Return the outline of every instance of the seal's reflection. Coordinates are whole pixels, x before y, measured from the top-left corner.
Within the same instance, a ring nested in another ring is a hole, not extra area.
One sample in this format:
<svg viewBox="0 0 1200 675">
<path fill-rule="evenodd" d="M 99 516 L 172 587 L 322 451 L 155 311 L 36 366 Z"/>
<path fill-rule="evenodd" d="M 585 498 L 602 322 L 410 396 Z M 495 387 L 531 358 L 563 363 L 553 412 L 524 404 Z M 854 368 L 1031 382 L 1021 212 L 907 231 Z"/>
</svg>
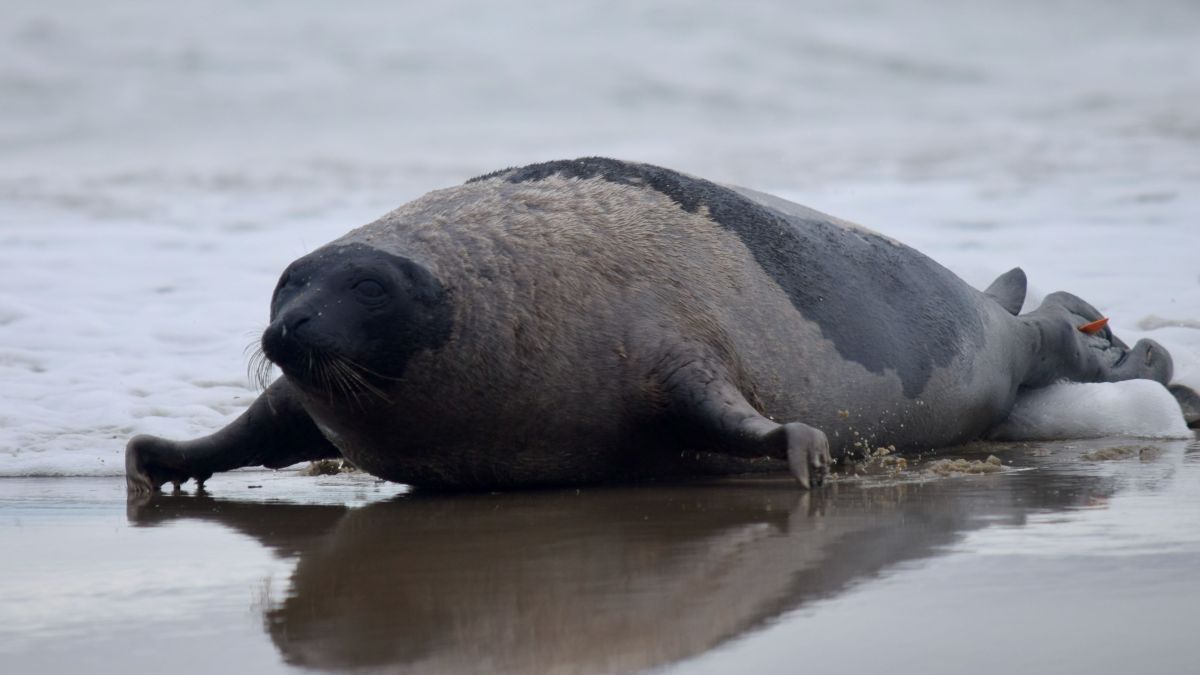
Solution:
<svg viewBox="0 0 1200 675">
<path fill-rule="evenodd" d="M 845 481 L 815 493 L 798 493 L 790 479 L 755 479 L 704 484 L 487 495 L 411 495 L 359 508 L 243 503 L 200 497 L 161 497 L 130 511 L 134 523 L 147 525 L 179 517 L 211 519 L 255 537 L 282 554 L 300 556 L 286 599 L 265 609 L 265 628 L 289 664 L 326 669 L 377 667 L 417 672 L 467 672 L 634 671 L 667 664 L 702 653 L 816 599 L 832 596 L 901 562 L 932 556 L 967 530 L 999 521 L 1020 522 L 1030 510 L 1060 509 L 1110 495 L 1114 488 L 1107 478 L 1037 472 L 868 487 Z"/>
</svg>

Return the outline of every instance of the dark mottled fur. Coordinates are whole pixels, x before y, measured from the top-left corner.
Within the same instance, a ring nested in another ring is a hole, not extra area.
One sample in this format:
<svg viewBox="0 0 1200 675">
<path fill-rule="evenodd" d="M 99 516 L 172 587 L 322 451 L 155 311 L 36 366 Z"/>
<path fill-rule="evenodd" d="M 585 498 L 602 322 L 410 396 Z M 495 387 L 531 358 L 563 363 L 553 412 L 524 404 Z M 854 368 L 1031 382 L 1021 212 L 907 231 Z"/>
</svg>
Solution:
<svg viewBox="0 0 1200 675">
<path fill-rule="evenodd" d="M 786 292 L 797 310 L 820 326 L 822 334 L 835 344 L 840 354 L 879 375 L 889 368 L 899 374 L 906 396 L 915 397 L 923 389 L 935 368 L 949 365 L 964 338 L 978 347 L 982 340 L 982 324 L 973 316 L 946 312 L 962 303 L 969 291 L 951 272 L 924 256 L 863 229 L 848 238 L 842 228 L 825 220 L 799 218 L 761 206 L 727 187 L 655 166 L 594 157 L 542 163 L 488 174 L 468 182 L 500 179 L 514 183 L 538 181 L 554 175 L 584 180 L 596 178 L 625 185 L 650 188 L 667 196 L 691 214 L 705 208 L 709 218 L 740 237 L 763 270 Z M 837 297 L 854 297 L 859 302 L 851 307 L 828 300 Z M 883 333 L 903 333 L 896 339 L 883 337 Z M 810 245 L 814 238 L 824 242 L 820 248 Z"/>
</svg>

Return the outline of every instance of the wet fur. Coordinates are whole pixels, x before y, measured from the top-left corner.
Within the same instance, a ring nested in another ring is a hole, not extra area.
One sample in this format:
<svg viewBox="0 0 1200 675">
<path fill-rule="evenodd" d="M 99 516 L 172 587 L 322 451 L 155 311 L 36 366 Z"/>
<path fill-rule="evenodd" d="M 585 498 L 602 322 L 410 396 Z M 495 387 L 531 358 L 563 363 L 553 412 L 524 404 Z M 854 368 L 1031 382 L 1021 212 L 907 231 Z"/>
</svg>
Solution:
<svg viewBox="0 0 1200 675">
<path fill-rule="evenodd" d="M 292 383 L 282 377 L 263 399 L 291 401 L 310 416 L 322 435 L 311 443 L 329 446 L 374 475 L 421 486 L 494 487 L 581 483 L 779 467 L 779 451 L 768 445 L 730 452 L 734 436 L 714 434 L 714 424 L 732 429 L 740 422 L 708 416 L 731 399 L 742 399 L 769 421 L 806 423 L 825 432 L 835 452 L 868 450 L 878 445 L 925 449 L 979 438 L 1007 415 L 1020 387 L 1051 379 L 1144 376 L 1109 372 L 1092 351 L 1112 344 L 1111 334 L 1084 339 L 1073 328 L 1091 307 L 1057 304 L 1015 317 L 1017 274 L 987 297 L 915 250 L 861 228 L 753 191 L 734 190 L 655 167 L 589 159 L 504 171 L 419 198 L 325 246 L 288 269 L 310 269 L 314 280 L 351 254 L 391 256 L 412 270 L 420 313 L 412 330 L 427 331 L 352 359 L 354 335 L 341 336 L 343 350 L 320 351 Z M 283 418 L 255 426 L 290 424 Z M 308 454 L 328 456 L 326 446 Z"/>
<path fill-rule="evenodd" d="M 369 438 L 332 418 L 325 422 L 345 444 L 351 459 L 371 471 L 400 480 L 444 481 L 457 474 L 482 483 L 521 482 L 548 475 L 565 482 L 704 470 L 714 460 L 711 449 L 662 419 L 670 410 L 670 373 L 694 362 L 713 363 L 764 415 L 779 420 L 800 419 L 825 429 L 841 450 L 874 438 L 880 443 L 951 442 L 980 433 L 996 420 L 991 417 L 939 432 L 920 398 L 907 398 L 900 377 L 847 361 L 818 325 L 796 311 L 792 298 L 759 266 L 741 238 L 713 221 L 703 206 L 690 213 L 659 191 L 602 180 L 549 175 L 534 182 L 510 182 L 501 176 L 429 194 L 330 245 L 364 244 L 413 258 L 452 288 L 455 330 L 446 348 L 414 357 L 409 373 L 422 386 L 400 395 L 394 427 L 414 449 L 412 457 L 393 447 L 373 449 Z M 952 353 L 949 364 L 972 362 L 982 331 L 977 327 L 963 339 L 942 341 Z M 975 405 L 999 408 L 1016 389 L 1007 381 Z M 987 317 L 971 303 L 947 310 L 979 326 Z M 898 418 L 911 419 L 913 434 L 881 434 Z M 416 447 L 438 445 L 436 456 L 416 452 Z"/>
</svg>

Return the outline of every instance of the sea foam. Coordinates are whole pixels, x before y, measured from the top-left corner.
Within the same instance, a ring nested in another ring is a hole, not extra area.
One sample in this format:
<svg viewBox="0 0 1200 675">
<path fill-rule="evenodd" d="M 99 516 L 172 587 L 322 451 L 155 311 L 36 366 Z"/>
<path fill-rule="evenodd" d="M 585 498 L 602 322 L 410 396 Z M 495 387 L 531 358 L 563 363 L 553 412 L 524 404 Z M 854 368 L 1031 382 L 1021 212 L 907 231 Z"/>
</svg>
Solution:
<svg viewBox="0 0 1200 675">
<path fill-rule="evenodd" d="M 1188 429 L 1176 400 L 1161 384 L 1150 380 L 1129 380 L 1115 383 L 1062 383 L 1026 392 L 1019 397 L 1008 419 L 993 432 L 993 437 L 1000 440 L 1054 440 L 1116 436 L 1155 438 L 1192 438 L 1192 432 Z"/>
</svg>

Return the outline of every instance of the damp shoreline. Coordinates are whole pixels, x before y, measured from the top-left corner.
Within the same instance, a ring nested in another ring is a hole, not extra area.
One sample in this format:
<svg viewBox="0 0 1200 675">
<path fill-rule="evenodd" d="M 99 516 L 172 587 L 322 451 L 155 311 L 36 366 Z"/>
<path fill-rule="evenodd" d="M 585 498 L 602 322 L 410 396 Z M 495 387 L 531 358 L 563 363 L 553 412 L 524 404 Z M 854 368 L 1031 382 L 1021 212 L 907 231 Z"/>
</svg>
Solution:
<svg viewBox="0 0 1200 675">
<path fill-rule="evenodd" d="M 642 485 L 474 494 L 423 494 L 358 473 L 302 477 L 298 471 L 240 471 L 214 476 L 206 487 L 127 501 L 120 478 L 0 478 L 0 540 L 11 543 L 0 563 L 0 658 L 17 672 L 125 672 L 139 664 L 170 662 L 175 673 L 210 672 L 225 663 L 262 673 L 380 670 L 391 672 L 728 672 L 732 668 L 768 671 L 789 668 L 800 652 L 815 669 L 857 671 L 885 666 L 900 673 L 1007 673 L 1052 663 L 1056 672 L 1183 672 L 1200 654 L 1189 635 L 1193 610 L 1200 598 L 1200 522 L 1200 442 L 1101 439 L 1050 443 L 975 444 L 908 459 L 901 467 L 882 454 L 853 468 L 846 466 L 820 491 L 801 492 L 786 475 Z"/>
</svg>

